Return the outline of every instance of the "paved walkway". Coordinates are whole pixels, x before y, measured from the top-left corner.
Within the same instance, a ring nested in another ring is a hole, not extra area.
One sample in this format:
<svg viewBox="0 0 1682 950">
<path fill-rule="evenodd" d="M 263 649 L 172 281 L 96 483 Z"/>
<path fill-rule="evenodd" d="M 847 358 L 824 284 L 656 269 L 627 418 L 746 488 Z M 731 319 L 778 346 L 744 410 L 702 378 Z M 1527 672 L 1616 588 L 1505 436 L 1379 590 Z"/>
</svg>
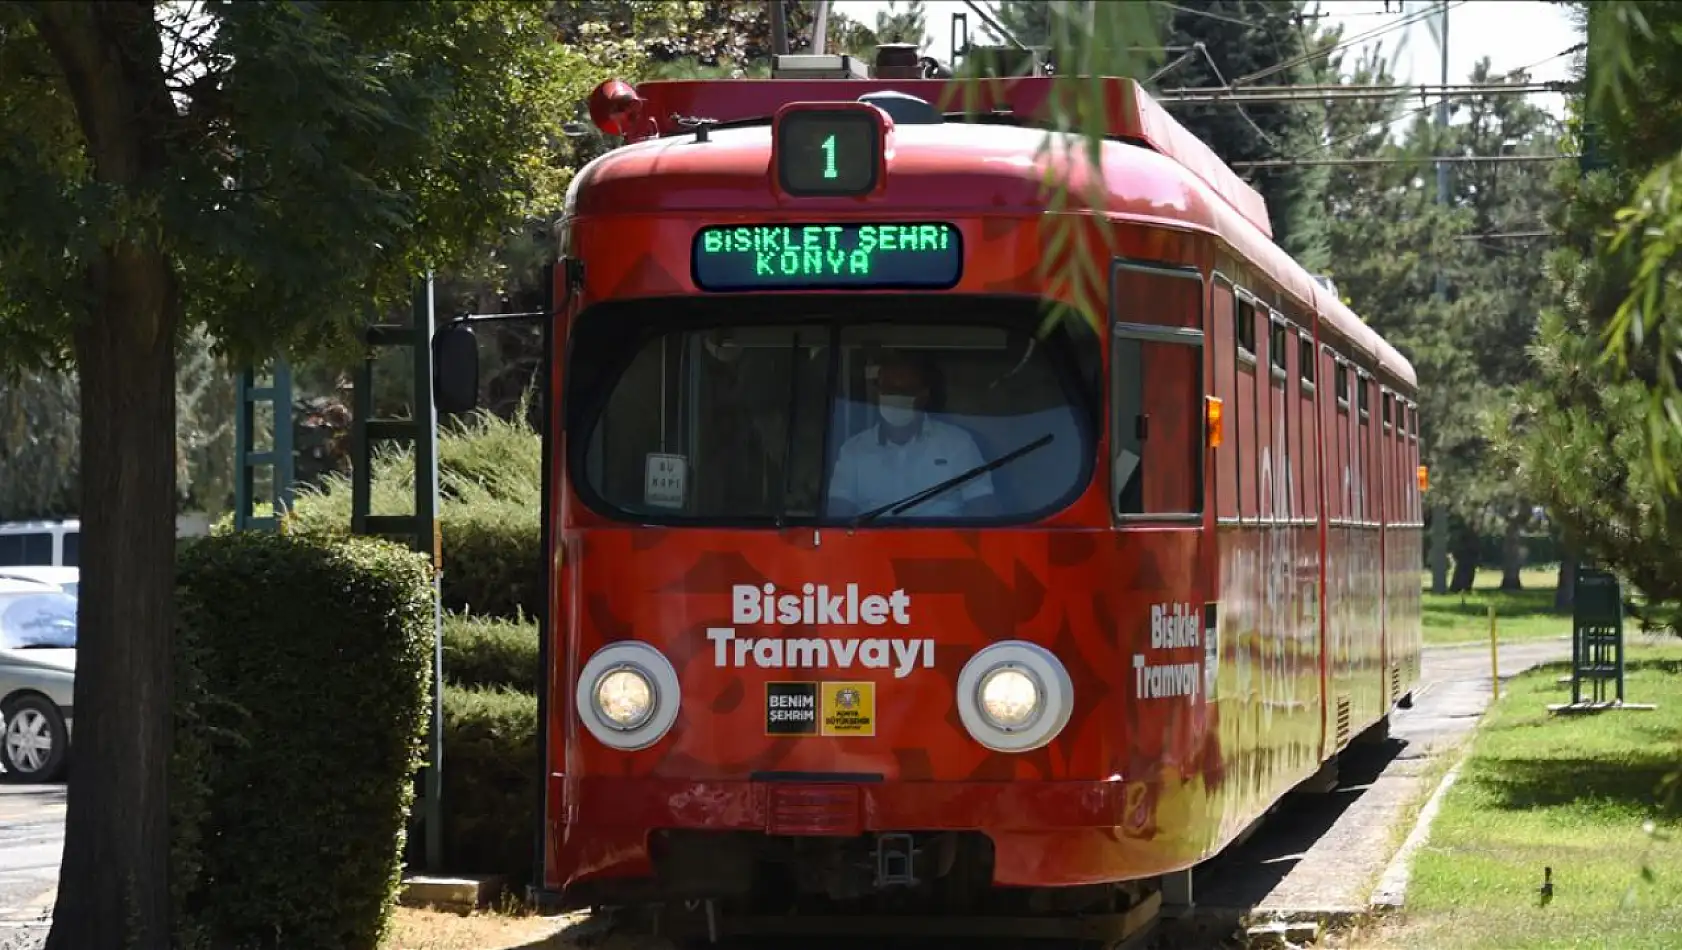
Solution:
<svg viewBox="0 0 1682 950">
<path fill-rule="evenodd" d="M 1442 774 L 1427 775 L 1437 758 L 1454 753 L 1474 729 L 1491 696 L 1488 646 L 1427 648 L 1413 708 L 1393 714 L 1390 743 L 1344 757 L 1338 790 L 1323 796 L 1303 796 L 1285 805 L 1257 835 L 1204 874 L 1208 886 L 1194 892 L 1200 908 L 1244 910 L 1254 915 L 1290 918 L 1334 918 L 1366 911 L 1373 887 L 1409 829 L 1402 826 L 1410 806 L 1420 805 L 1431 790 L 1425 782 Z M 1543 662 L 1570 658 L 1568 638 L 1502 646 L 1499 673 L 1504 680 Z"/>
<path fill-rule="evenodd" d="M 35 950 L 44 944 L 50 924 L 63 843 L 65 788 L 62 784 L 44 786 L 0 785 L 0 950 Z"/>
</svg>

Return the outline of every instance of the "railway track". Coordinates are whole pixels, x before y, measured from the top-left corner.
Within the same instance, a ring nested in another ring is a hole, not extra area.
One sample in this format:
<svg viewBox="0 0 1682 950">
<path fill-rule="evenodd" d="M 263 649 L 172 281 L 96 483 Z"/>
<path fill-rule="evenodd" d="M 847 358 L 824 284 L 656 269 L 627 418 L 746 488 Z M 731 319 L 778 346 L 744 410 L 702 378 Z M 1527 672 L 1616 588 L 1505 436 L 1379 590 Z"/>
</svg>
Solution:
<svg viewBox="0 0 1682 950">
<path fill-rule="evenodd" d="M 1116 913 L 1037 917 L 865 915 L 733 916 L 716 910 L 710 915 L 701 901 L 673 912 L 597 910 L 561 932 L 559 946 L 581 950 L 782 950 L 793 946 L 806 950 L 926 950 L 1236 950 L 1249 946 L 1238 911 L 1199 907 L 1185 913 L 1163 907 L 1159 891 L 1130 908 Z M 1225 875 L 1244 873 L 1223 856 L 1198 871 L 1199 886 L 1217 885 Z"/>
<path fill-rule="evenodd" d="M 1325 797 L 1302 791 L 1290 795 L 1248 832 L 1194 872 L 1194 895 L 1221 895 L 1218 906 L 1201 902 L 1188 913 L 1163 911 L 1159 893 L 1128 912 L 1097 915 L 1038 918 L 975 917 L 919 918 L 883 916 L 815 917 L 734 917 L 715 911 L 710 933 L 705 905 L 699 903 L 661 921 L 648 912 L 599 912 L 585 916 L 561 934 L 560 946 L 582 950 L 767 950 L 798 947 L 802 950 L 900 950 L 1224 950 L 1238 950 L 1258 944 L 1246 935 L 1246 907 L 1225 906 L 1231 893 L 1257 893 L 1255 878 L 1274 879 L 1280 872 L 1244 853 L 1247 839 L 1273 835 L 1291 839 L 1290 851 L 1302 847 L 1303 826 L 1320 826 L 1327 806 Z M 1395 749 L 1370 746 L 1351 750 L 1343 771 L 1345 784 L 1361 787 L 1375 779 L 1395 756 Z M 1047 933 L 1057 928 L 1078 933 Z"/>
</svg>

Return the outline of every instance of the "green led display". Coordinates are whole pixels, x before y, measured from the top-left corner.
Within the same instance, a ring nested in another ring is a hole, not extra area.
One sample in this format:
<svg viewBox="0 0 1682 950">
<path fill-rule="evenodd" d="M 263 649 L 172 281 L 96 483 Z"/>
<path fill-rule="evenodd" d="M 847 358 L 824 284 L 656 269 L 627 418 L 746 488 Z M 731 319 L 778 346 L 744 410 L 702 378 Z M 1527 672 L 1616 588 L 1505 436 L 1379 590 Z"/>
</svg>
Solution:
<svg viewBox="0 0 1682 950">
<path fill-rule="evenodd" d="M 830 135 L 824 140 L 822 147 L 825 153 L 824 179 L 835 179 L 839 176 L 836 164 L 836 140 L 834 135 Z"/>
<path fill-rule="evenodd" d="M 865 287 L 942 288 L 956 284 L 962 272 L 962 240 L 958 229 L 949 223 L 900 223 L 795 224 L 712 226 L 699 229 L 693 244 L 692 269 L 696 286 L 706 290 L 731 290 Z"/>
</svg>

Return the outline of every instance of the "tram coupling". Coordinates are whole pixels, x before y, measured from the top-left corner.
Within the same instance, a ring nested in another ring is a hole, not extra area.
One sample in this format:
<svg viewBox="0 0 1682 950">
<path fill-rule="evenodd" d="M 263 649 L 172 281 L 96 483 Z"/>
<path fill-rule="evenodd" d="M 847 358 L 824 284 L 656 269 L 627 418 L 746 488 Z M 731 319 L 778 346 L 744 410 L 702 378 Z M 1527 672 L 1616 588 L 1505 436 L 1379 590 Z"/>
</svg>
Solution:
<svg viewBox="0 0 1682 950">
<path fill-rule="evenodd" d="M 883 833 L 877 839 L 875 848 L 876 870 L 875 887 L 879 889 L 894 887 L 914 887 L 918 882 L 915 872 L 916 860 L 921 850 L 916 848 L 913 836 L 907 833 Z"/>
</svg>

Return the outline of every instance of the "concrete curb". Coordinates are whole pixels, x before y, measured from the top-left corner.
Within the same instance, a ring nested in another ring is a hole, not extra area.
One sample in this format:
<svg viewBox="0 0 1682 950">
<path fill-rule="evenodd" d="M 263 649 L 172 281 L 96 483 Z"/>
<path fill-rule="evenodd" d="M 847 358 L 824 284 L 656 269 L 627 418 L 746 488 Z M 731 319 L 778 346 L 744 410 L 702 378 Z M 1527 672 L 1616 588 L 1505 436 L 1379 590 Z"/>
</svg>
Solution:
<svg viewBox="0 0 1682 950">
<path fill-rule="evenodd" d="M 415 875 L 403 878 L 398 899 L 400 905 L 411 907 L 434 907 L 461 912 L 486 906 L 502 894 L 503 878 L 497 875 L 449 877 Z"/>
<path fill-rule="evenodd" d="M 1572 636 L 1568 633 L 1544 637 L 1524 638 L 1510 640 L 1504 639 L 1499 641 L 1499 647 L 1508 648 L 1538 643 L 1559 642 L 1569 642 Z M 1427 651 L 1438 650 L 1462 650 L 1478 647 L 1488 648 L 1488 638 L 1477 640 L 1469 640 L 1444 643 L 1423 645 L 1421 649 Z"/>
<path fill-rule="evenodd" d="M 1375 912 L 1393 911 L 1403 906 L 1411 874 L 1412 859 L 1428 838 L 1429 831 L 1448 789 L 1454 785 L 1473 745 L 1473 736 L 1468 736 L 1454 763 L 1442 779 L 1422 809 L 1411 832 L 1386 867 L 1369 901 L 1369 908 Z"/>
</svg>

